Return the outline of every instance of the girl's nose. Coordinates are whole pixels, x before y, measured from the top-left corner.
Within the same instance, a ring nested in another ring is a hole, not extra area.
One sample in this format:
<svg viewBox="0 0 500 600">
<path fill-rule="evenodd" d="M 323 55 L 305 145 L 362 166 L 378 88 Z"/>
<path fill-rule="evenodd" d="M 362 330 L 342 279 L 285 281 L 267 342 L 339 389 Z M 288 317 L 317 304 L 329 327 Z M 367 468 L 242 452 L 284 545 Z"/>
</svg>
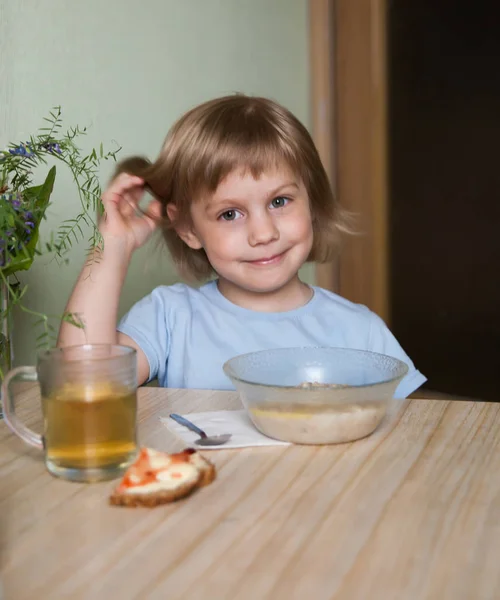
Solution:
<svg viewBox="0 0 500 600">
<path fill-rule="evenodd" d="M 279 231 L 270 215 L 266 215 L 265 217 L 257 218 L 253 219 L 250 225 L 249 238 L 249 245 L 254 246 L 261 245 L 270 243 L 279 239 Z"/>
</svg>

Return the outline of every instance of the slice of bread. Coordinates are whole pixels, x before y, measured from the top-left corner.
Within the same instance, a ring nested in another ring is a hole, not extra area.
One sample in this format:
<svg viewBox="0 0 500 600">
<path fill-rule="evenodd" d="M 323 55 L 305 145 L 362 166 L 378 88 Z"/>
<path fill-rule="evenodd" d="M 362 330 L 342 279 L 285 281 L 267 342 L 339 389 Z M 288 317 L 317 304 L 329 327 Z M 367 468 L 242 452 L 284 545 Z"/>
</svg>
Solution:
<svg viewBox="0 0 500 600">
<path fill-rule="evenodd" d="M 195 467 L 200 472 L 201 476 L 197 486 L 202 487 L 208 485 L 214 481 L 216 474 L 215 466 L 208 460 L 192 448 L 189 448 L 174 456 L 184 456 L 188 457 L 189 463 Z"/>
<path fill-rule="evenodd" d="M 175 501 L 188 496 L 198 488 L 209 484 L 215 479 L 216 473 L 214 465 L 195 450 L 190 448 L 176 454 L 169 454 L 146 448 L 142 448 L 135 462 L 129 467 L 120 483 L 110 497 L 110 503 L 114 505 L 134 507 L 141 506 L 151 507 Z"/>
</svg>

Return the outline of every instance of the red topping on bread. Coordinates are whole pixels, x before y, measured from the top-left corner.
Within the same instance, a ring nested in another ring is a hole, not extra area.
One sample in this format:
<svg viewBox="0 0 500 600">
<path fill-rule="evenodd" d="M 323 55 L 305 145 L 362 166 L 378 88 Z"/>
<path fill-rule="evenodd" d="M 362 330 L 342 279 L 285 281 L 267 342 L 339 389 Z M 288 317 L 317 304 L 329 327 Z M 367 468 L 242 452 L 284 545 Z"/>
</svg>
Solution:
<svg viewBox="0 0 500 600">
<path fill-rule="evenodd" d="M 216 473 L 214 465 L 193 449 L 189 448 L 179 453 L 171 454 L 160 452 L 147 448 L 142 448 L 135 461 L 127 470 L 121 482 L 110 497 L 110 503 L 114 505 L 137 506 L 154 506 L 184 498 L 198 488 L 211 483 L 215 478 Z"/>
</svg>

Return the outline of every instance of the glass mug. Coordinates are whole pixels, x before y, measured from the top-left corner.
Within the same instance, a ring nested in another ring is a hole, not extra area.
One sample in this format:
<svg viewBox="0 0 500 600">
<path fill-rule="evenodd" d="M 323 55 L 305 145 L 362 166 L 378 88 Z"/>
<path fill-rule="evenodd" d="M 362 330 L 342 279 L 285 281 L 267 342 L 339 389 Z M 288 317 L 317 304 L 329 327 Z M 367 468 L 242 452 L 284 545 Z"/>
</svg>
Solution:
<svg viewBox="0 0 500 600">
<path fill-rule="evenodd" d="M 126 346 L 100 344 L 88 345 L 52 349 L 39 354 L 36 368 L 32 366 L 23 366 L 14 369 L 7 374 L 3 383 L 4 419 L 9 428 L 25 442 L 44 451 L 46 467 L 51 474 L 68 480 L 82 482 L 94 482 L 119 477 L 135 458 L 138 450 L 137 441 L 137 359 L 135 349 Z M 15 381 L 38 382 L 40 386 L 44 425 L 42 437 L 30 429 L 16 416 L 16 395 L 10 392 L 11 383 Z"/>
</svg>

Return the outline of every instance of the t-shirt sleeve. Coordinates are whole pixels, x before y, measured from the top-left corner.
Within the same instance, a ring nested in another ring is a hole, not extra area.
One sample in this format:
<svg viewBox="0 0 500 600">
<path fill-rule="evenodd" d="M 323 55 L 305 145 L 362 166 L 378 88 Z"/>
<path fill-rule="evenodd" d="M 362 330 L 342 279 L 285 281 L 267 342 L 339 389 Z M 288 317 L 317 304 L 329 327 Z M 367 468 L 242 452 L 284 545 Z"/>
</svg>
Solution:
<svg viewBox="0 0 500 600">
<path fill-rule="evenodd" d="M 139 301 L 123 316 L 118 325 L 117 330 L 133 339 L 143 351 L 147 358 L 150 370 L 148 382 L 156 378 L 160 381 L 164 381 L 166 374 L 166 367 L 169 353 L 170 341 L 170 334 L 167 319 L 169 312 L 161 288 L 156 288 L 153 292 Z"/>
<path fill-rule="evenodd" d="M 409 357 L 405 352 L 389 329 L 381 318 L 372 312 L 372 318 L 370 332 L 369 350 L 399 359 L 406 363 L 410 370 L 397 387 L 394 398 L 404 399 L 421 386 L 427 379 L 424 375 L 417 370 Z"/>
</svg>

